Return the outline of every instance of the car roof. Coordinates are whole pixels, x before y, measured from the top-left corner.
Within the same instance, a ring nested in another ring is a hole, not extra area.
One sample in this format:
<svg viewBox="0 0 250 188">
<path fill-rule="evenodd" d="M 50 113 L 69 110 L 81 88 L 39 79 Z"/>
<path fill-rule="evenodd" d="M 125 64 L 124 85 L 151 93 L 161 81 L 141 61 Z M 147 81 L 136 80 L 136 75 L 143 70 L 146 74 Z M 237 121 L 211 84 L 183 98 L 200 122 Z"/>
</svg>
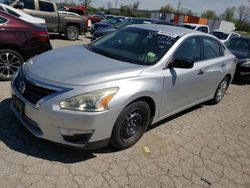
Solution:
<svg viewBox="0 0 250 188">
<path fill-rule="evenodd" d="M 208 26 L 206 25 L 201 24 L 187 23 L 182 23 L 182 25 L 186 25 L 197 26 Z"/>
<path fill-rule="evenodd" d="M 137 24 L 133 25 L 130 25 L 126 27 L 133 27 L 141 29 L 156 31 L 163 32 L 167 33 L 174 34 L 180 37 L 186 34 L 191 33 L 202 33 L 200 32 L 199 32 L 192 30 L 181 27 L 174 26 L 170 25 L 151 24 Z"/>
<path fill-rule="evenodd" d="M 220 32 L 228 34 L 233 33 L 234 34 L 241 35 L 237 33 L 232 31 L 222 30 L 216 29 L 218 30 L 214 30 L 211 32 Z"/>
</svg>

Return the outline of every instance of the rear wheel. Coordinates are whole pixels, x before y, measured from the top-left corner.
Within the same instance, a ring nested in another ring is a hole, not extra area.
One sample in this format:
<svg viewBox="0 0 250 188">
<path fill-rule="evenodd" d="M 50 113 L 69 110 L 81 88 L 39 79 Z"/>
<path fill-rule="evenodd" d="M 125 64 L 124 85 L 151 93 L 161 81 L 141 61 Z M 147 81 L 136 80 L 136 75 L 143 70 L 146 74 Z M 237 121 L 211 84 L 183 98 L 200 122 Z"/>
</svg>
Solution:
<svg viewBox="0 0 250 188">
<path fill-rule="evenodd" d="M 121 113 L 118 117 L 113 130 L 111 140 L 112 145 L 119 149 L 124 149 L 129 147 L 135 144 L 142 136 L 146 130 L 150 121 L 150 108 L 149 106 L 146 102 L 142 101 L 138 101 L 138 102 L 133 103 L 126 107 Z"/>
<path fill-rule="evenodd" d="M 65 33 L 65 37 L 69 40 L 77 40 L 79 35 L 79 31 L 77 27 L 75 26 L 68 26 L 66 29 Z"/>
<path fill-rule="evenodd" d="M 224 78 L 219 85 L 214 96 L 214 97 L 211 102 L 214 104 L 216 104 L 220 102 L 224 96 L 229 85 L 229 79 L 228 77 L 224 77 Z"/>
<path fill-rule="evenodd" d="M 23 64 L 24 60 L 22 56 L 16 51 L 9 49 L 3 49 L 1 50 L 0 51 L 0 80 L 10 80 L 14 74 L 20 67 Z"/>
</svg>

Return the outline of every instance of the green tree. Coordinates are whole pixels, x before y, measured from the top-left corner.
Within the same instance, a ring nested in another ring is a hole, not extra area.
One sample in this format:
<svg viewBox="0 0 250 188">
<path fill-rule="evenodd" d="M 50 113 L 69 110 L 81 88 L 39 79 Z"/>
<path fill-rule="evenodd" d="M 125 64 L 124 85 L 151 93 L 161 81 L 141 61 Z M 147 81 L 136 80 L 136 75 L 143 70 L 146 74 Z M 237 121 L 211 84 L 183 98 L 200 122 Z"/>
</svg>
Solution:
<svg viewBox="0 0 250 188">
<path fill-rule="evenodd" d="M 233 22 L 235 18 L 235 15 L 236 7 L 228 7 L 224 12 L 222 16 L 222 19 L 228 21 Z"/>
<path fill-rule="evenodd" d="M 202 14 L 203 19 L 204 18 L 211 19 L 217 19 L 218 17 L 215 12 L 216 11 L 211 10 L 207 10 L 203 13 Z"/>
</svg>

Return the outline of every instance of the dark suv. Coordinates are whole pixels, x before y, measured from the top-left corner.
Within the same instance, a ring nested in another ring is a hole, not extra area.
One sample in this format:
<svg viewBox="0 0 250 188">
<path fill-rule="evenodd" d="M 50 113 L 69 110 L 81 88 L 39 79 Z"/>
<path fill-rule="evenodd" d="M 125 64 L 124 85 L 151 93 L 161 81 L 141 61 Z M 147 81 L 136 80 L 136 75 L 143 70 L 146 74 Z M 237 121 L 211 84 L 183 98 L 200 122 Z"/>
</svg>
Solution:
<svg viewBox="0 0 250 188">
<path fill-rule="evenodd" d="M 4 12 L 0 11 L 0 80 L 10 80 L 13 75 L 23 63 L 23 62 L 36 55 L 52 49 L 49 39 L 49 36 L 46 27 L 31 24 Z"/>
</svg>

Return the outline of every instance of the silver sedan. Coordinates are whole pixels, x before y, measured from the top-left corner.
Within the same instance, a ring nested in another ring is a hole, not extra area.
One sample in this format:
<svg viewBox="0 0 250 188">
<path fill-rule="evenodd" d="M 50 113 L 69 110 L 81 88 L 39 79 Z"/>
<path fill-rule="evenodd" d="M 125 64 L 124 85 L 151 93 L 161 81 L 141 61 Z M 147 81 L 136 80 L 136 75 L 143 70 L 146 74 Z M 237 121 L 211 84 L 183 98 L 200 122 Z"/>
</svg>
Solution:
<svg viewBox="0 0 250 188">
<path fill-rule="evenodd" d="M 203 102 L 210 101 L 215 104 L 221 101 L 234 75 L 237 60 L 220 41 L 211 35 L 179 27 L 172 26 L 147 24 L 145 25 L 132 25 L 112 33 L 88 45 L 66 47 L 47 52 L 31 59 L 23 65 L 13 78 L 12 83 L 12 102 L 11 106 L 15 114 L 26 128 L 37 137 L 43 138 L 54 142 L 82 148 L 94 148 L 104 146 L 110 143 L 121 150 L 133 145 L 139 140 L 150 125 L 181 111 Z"/>
</svg>

